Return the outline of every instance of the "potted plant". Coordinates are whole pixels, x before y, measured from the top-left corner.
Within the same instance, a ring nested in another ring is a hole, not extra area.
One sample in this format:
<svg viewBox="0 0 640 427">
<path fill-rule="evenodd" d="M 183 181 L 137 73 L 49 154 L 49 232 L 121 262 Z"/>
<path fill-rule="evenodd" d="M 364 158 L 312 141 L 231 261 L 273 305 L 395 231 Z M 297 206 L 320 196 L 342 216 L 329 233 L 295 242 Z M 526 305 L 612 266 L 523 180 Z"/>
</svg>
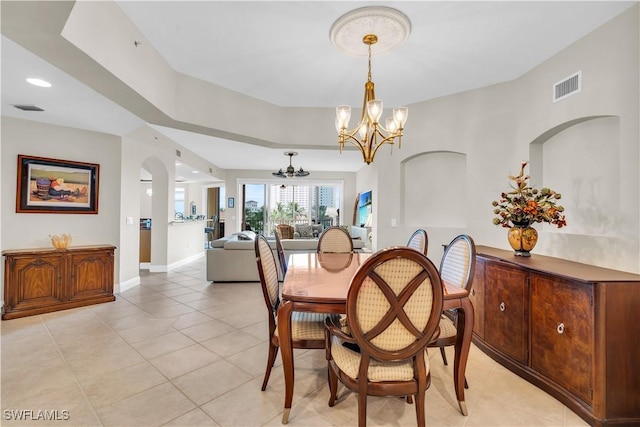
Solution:
<svg viewBox="0 0 640 427">
<path fill-rule="evenodd" d="M 493 220 L 493 225 L 499 225 L 509 229 L 508 235 L 510 244 L 518 256 L 530 256 L 530 252 L 537 242 L 537 231 L 530 226 L 535 222 L 540 223 L 544 222 L 555 225 L 559 228 L 567 225 L 563 206 L 557 204 L 557 200 L 561 199 L 561 194 L 545 187 L 539 190 L 529 185 L 530 176 L 525 174 L 525 169 L 528 163 L 523 160 L 519 175 L 515 176 L 509 176 L 511 191 L 501 193 L 500 200 L 492 202 L 496 216 Z"/>
</svg>

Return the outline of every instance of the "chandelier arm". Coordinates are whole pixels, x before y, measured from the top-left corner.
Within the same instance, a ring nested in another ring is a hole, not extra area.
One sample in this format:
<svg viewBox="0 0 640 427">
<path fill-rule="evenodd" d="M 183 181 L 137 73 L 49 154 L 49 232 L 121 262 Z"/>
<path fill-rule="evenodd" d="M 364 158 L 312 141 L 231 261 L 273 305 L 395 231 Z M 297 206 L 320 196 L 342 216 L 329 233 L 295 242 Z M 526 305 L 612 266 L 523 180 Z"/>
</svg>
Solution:
<svg viewBox="0 0 640 427">
<path fill-rule="evenodd" d="M 380 141 L 374 146 L 371 154 L 371 158 L 373 159 L 379 148 L 386 144 L 394 145 L 394 142 L 395 136 L 390 136 L 385 138 Z"/>
<path fill-rule="evenodd" d="M 343 145 L 348 142 L 354 145 L 359 148 L 359 149 L 364 150 L 366 146 L 361 140 L 354 136 L 354 134 L 348 134 L 350 135 L 345 135 L 345 139 L 344 140 Z"/>
</svg>

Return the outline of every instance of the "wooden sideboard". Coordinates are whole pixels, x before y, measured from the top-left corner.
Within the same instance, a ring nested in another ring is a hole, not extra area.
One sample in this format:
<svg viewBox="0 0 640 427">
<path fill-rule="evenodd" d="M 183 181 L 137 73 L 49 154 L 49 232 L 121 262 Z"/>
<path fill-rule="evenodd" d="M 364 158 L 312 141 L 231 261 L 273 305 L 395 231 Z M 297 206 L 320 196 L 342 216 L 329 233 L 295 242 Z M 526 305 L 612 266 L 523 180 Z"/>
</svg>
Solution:
<svg viewBox="0 0 640 427">
<path fill-rule="evenodd" d="M 114 246 L 81 246 L 64 249 L 42 249 L 6 250 L 1 253 L 5 258 L 4 287 L 4 307 L 3 320 L 67 309 L 116 300 L 113 294 L 114 274 Z"/>
<path fill-rule="evenodd" d="M 640 427 L 640 275 L 607 269 L 560 259 L 533 254 L 530 258 L 517 257 L 510 251 L 478 246 L 476 267 L 471 298 L 475 309 L 475 320 L 473 341 L 482 351 L 507 368 L 555 397 L 593 426 L 615 425 Z"/>
</svg>

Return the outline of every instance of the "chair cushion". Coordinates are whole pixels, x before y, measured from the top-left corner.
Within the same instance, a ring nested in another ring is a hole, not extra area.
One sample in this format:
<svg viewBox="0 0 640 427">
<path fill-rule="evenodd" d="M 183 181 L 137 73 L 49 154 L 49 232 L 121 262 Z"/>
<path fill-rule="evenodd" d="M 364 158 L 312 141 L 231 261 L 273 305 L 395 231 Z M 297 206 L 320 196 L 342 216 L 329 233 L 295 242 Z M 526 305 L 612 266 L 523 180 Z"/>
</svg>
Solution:
<svg viewBox="0 0 640 427">
<path fill-rule="evenodd" d="M 372 382 L 395 381 L 411 381 L 414 377 L 412 360 L 397 362 L 381 362 L 371 359 L 368 371 L 368 379 Z M 342 340 L 334 336 L 332 338 L 331 353 L 332 357 L 338 368 L 350 377 L 356 379 L 358 375 L 361 354 L 355 351 L 349 349 L 342 345 Z M 429 373 L 429 358 L 425 349 L 425 366 L 427 374 Z"/>
<path fill-rule="evenodd" d="M 443 315 L 440 320 L 439 325 L 440 329 L 440 333 L 439 338 L 448 338 L 453 337 L 457 335 L 457 330 L 453 323 L 451 319 Z"/>
<path fill-rule="evenodd" d="M 325 326 L 324 324 L 325 318 L 332 315 L 322 313 L 300 312 L 293 311 L 291 315 L 291 334 L 293 340 L 325 340 Z M 275 334 L 278 335 L 278 330 L 276 329 Z"/>
</svg>

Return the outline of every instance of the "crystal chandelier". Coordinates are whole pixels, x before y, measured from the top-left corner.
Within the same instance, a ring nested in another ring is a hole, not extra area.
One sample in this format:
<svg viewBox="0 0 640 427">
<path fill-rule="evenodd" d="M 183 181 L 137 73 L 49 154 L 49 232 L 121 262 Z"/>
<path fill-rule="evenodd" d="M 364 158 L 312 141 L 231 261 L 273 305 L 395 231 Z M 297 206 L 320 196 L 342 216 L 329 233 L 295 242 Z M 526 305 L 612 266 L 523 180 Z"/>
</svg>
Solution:
<svg viewBox="0 0 640 427">
<path fill-rule="evenodd" d="M 363 43 L 368 46 L 368 79 L 365 85 L 365 90 L 361 120 L 354 129 L 348 130 L 349 121 L 351 116 L 351 107 L 347 105 L 339 105 L 336 109 L 335 127 L 338 133 L 338 142 L 342 151 L 346 142 L 353 143 L 362 153 L 365 162 L 369 164 L 373 162 L 377 150 L 384 144 L 394 144 L 397 137 L 399 149 L 401 145 L 401 139 L 408 114 L 408 107 L 394 107 L 392 117 L 386 117 L 384 127 L 379 122 L 383 109 L 383 101 L 375 98 L 374 85 L 371 76 L 371 46 L 379 41 L 375 34 L 368 34 L 363 37 Z"/>
<path fill-rule="evenodd" d="M 282 168 L 277 172 L 272 173 L 272 175 L 281 178 L 304 177 L 308 176 L 310 174 L 308 171 L 304 171 L 301 166 L 297 172 L 292 165 L 292 157 L 299 154 L 296 152 L 285 152 L 284 154 L 290 157 L 290 163 L 284 172 Z"/>
</svg>

